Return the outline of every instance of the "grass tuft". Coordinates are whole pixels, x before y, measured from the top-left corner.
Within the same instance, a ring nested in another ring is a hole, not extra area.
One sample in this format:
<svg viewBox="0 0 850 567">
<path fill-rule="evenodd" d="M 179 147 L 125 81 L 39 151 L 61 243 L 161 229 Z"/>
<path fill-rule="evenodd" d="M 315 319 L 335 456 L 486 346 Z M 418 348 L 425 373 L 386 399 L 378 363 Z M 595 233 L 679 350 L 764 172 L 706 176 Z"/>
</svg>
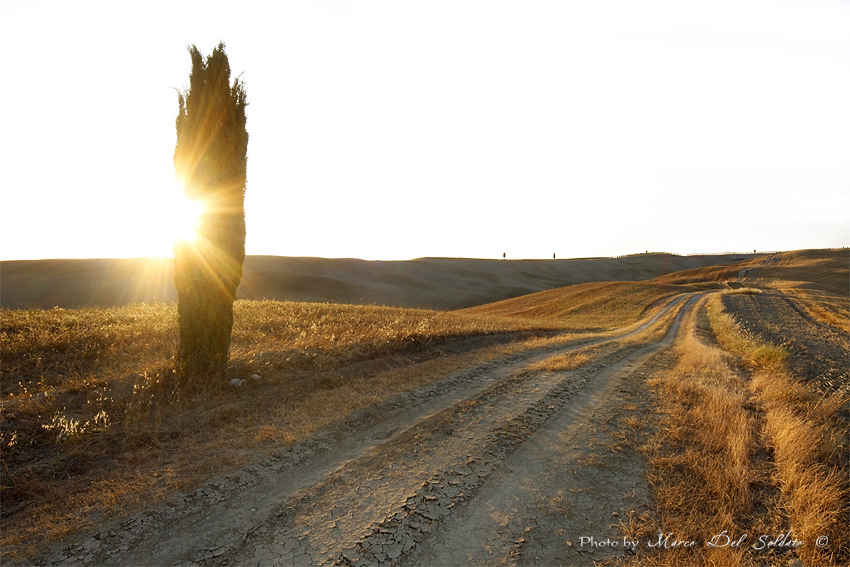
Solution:
<svg viewBox="0 0 850 567">
<path fill-rule="evenodd" d="M 558 354 L 548 358 L 529 367 L 529 371 L 548 371 L 553 372 L 573 370 L 582 366 L 590 360 L 591 356 L 587 349 L 580 349 L 582 350 Z"/>
<path fill-rule="evenodd" d="M 743 288 L 737 288 L 724 291 L 723 293 L 727 295 L 742 294 L 751 294 L 749 295 L 757 294 L 761 294 L 763 291 L 757 288 L 745 287 Z"/>
</svg>

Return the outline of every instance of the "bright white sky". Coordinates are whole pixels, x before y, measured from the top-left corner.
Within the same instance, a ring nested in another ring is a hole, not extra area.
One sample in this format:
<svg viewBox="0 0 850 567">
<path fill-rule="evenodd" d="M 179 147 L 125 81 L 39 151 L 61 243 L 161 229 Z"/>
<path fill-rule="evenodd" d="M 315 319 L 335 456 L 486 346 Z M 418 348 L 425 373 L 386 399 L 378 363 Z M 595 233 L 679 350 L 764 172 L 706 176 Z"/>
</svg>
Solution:
<svg viewBox="0 0 850 567">
<path fill-rule="evenodd" d="M 176 194 L 172 162 L 178 89 L 188 84 L 190 43 L 206 54 L 224 40 L 234 74 L 242 73 L 248 93 L 249 163 L 246 206 L 248 254 L 396 259 L 441 256 L 532 258 L 614 255 L 651 250 L 683 253 L 837 247 L 850 242 L 850 1 L 785 1 L 469 1 L 154 2 L 0 0 L 0 50 L 3 54 L 0 255 L 2 259 L 170 255 L 173 230 L 168 215 Z"/>
</svg>

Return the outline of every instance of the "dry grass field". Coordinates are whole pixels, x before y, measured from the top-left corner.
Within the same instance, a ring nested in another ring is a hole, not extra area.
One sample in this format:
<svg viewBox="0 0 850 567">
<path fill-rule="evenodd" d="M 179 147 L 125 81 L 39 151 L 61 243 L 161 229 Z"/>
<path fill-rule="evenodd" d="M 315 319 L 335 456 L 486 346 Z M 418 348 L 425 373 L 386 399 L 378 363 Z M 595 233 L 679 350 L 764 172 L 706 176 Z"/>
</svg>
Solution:
<svg viewBox="0 0 850 567">
<path fill-rule="evenodd" d="M 683 294 L 707 293 L 683 320 L 672 366 L 654 369 L 646 383 L 656 405 L 644 419 L 631 418 L 632 428 L 648 423 L 650 439 L 644 446 L 656 517 L 627 526 L 631 534 L 648 539 L 658 527 L 708 540 L 718 526 L 751 534 L 790 531 L 808 543 L 824 536 L 836 544 L 823 549 L 810 545 L 776 556 L 754 555 L 746 549 L 673 550 L 663 554 L 637 554 L 638 564 L 750 565 L 757 560 L 776 566 L 794 557 L 809 565 L 838 565 L 847 560 L 848 447 L 846 442 L 848 389 L 846 372 L 832 370 L 847 344 L 846 251 L 806 251 L 666 276 L 651 281 L 584 283 L 450 312 L 346 304 L 237 300 L 228 377 L 218 389 L 188 398 L 176 389 L 172 367 L 177 338 L 174 303 L 137 304 L 110 308 L 3 310 L 0 314 L 1 383 L 0 484 L 3 562 L 27 561 L 62 539 L 164 501 L 317 433 L 396 396 L 482 364 L 549 345 L 578 345 L 529 365 L 520 376 L 568 374 L 601 364 L 620 349 L 631 351 L 664 336 L 677 311 L 671 309 L 649 333 L 602 348 L 580 341 L 606 341 L 637 327 Z M 830 347 L 803 366 L 794 362 L 831 328 Z M 794 316 L 813 329 L 799 338 L 787 330 Z"/>
<path fill-rule="evenodd" d="M 460 313 L 534 320 L 557 320 L 566 328 L 577 330 L 596 330 L 627 326 L 647 314 L 650 310 L 671 297 L 699 289 L 691 286 L 662 284 L 650 282 L 605 282 L 582 284 L 528 295 L 461 310 Z"/>
</svg>

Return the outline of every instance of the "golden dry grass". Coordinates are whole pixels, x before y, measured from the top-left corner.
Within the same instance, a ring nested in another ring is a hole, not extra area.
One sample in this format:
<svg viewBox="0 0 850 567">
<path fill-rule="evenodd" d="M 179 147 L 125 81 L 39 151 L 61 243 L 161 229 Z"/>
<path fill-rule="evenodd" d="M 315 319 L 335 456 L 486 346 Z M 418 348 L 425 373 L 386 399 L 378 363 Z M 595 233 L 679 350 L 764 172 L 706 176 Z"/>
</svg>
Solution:
<svg viewBox="0 0 850 567">
<path fill-rule="evenodd" d="M 529 343 L 538 346 L 561 344 L 575 341 L 577 337 L 608 339 L 601 343 L 590 345 L 574 350 L 553 355 L 528 367 L 529 371 L 543 371 L 554 372 L 574 370 L 583 366 L 592 360 L 628 345 L 641 344 L 661 340 L 664 336 L 684 303 L 670 309 L 651 324 L 642 329 L 639 328 L 645 324 L 645 319 L 615 330 L 588 333 L 567 333 L 548 338 L 539 338 Z"/>
<path fill-rule="evenodd" d="M 649 382 L 657 391 L 663 417 L 655 435 L 644 448 L 650 461 L 649 476 L 660 517 L 635 519 L 629 526 L 630 536 L 654 540 L 659 521 L 666 532 L 701 543 L 692 549 L 673 549 L 641 556 L 641 565 L 788 565 L 789 554 L 769 556 L 754 549 L 760 535 L 786 535 L 805 544 L 791 552 L 807 566 L 845 565 L 848 557 L 848 497 L 846 425 L 840 416 L 848 401 L 839 393 L 825 398 L 787 373 L 787 351 L 757 340 L 743 332 L 715 295 L 706 301 L 708 318 L 719 347 L 704 342 L 696 337 L 696 314 L 684 321 L 685 338 L 677 344 L 675 365 Z M 744 546 L 712 548 L 704 544 L 724 530 L 734 538 L 748 533 Z M 828 538 L 829 546 L 818 547 L 819 538 Z"/>
<path fill-rule="evenodd" d="M 752 370 L 750 389 L 764 416 L 762 433 L 763 443 L 773 451 L 773 480 L 781 492 L 777 509 L 783 511 L 789 525 L 806 545 L 797 550 L 806 565 L 844 565 L 850 554 L 850 527 L 846 521 L 850 510 L 850 487 L 846 467 L 847 456 L 846 423 L 839 414 L 849 403 L 842 391 L 824 397 L 790 375 L 785 367 L 786 351 L 762 343 L 744 334 L 737 326 L 733 318 L 723 311 L 719 301 L 713 301 L 708 306 L 718 343 L 739 356 Z M 818 547 L 814 542 L 825 536 L 832 544 L 826 547 Z"/>
<path fill-rule="evenodd" d="M 660 276 L 651 281 L 661 284 L 674 285 L 702 285 L 707 287 L 707 284 L 712 283 L 716 287 L 722 287 L 725 285 L 719 282 L 734 281 L 742 267 L 752 265 L 753 260 L 739 263 L 740 264 L 713 266 L 689 269 Z M 758 260 L 759 263 L 764 260 Z"/>
<path fill-rule="evenodd" d="M 847 297 L 836 296 L 821 291 L 798 288 L 791 288 L 783 291 L 795 298 L 795 304 L 809 315 L 814 320 L 831 325 L 844 331 L 850 333 L 850 311 Z"/>
<path fill-rule="evenodd" d="M 844 306 L 835 306 L 821 302 L 807 301 L 800 304 L 803 308 L 815 320 L 834 326 L 847 332 L 850 332 L 850 317 L 845 310 L 840 309 Z"/>
<path fill-rule="evenodd" d="M 600 330 L 624 327 L 636 322 L 665 300 L 682 293 L 697 291 L 693 287 L 640 282 L 610 282 L 581 284 L 533 294 L 458 311 L 462 313 L 500 317 L 519 318 L 544 321 L 557 321 L 565 328 L 580 330 Z"/>
<path fill-rule="evenodd" d="M 660 284 L 705 285 L 712 283 L 717 286 L 726 286 L 728 282 L 736 282 L 742 269 L 749 267 L 748 278 L 755 278 L 752 283 L 761 287 L 771 287 L 788 291 L 823 293 L 841 299 L 842 303 L 846 306 L 850 276 L 850 252 L 846 249 L 822 249 L 786 252 L 775 255 L 760 256 L 737 264 L 713 266 L 685 270 L 664 275 L 649 281 Z"/>
<path fill-rule="evenodd" d="M 827 250 L 805 250 L 782 253 L 777 261 L 764 268 L 759 275 L 757 283 L 785 289 L 792 288 L 823 292 L 843 298 L 845 302 L 848 294 L 848 281 L 850 281 L 850 250 L 845 249 Z"/>
<path fill-rule="evenodd" d="M 588 362 L 591 358 L 591 353 L 586 348 L 581 350 L 558 354 L 534 364 L 529 367 L 529 371 L 548 371 L 552 372 L 573 370 L 582 366 Z"/>
<path fill-rule="evenodd" d="M 757 294 L 761 294 L 763 291 L 757 288 L 746 287 L 742 288 L 731 289 L 723 292 L 726 294 L 748 294 L 752 295 Z"/>
<path fill-rule="evenodd" d="M 753 528 L 753 495 L 749 487 L 759 479 L 759 472 L 750 459 L 755 429 L 754 419 L 746 409 L 749 394 L 740 376 L 726 363 L 722 351 L 704 344 L 694 336 L 695 317 L 691 316 L 684 321 L 685 339 L 677 343 L 677 363 L 669 371 L 650 381 L 650 385 L 658 390 L 664 419 L 655 436 L 645 447 L 650 461 L 648 478 L 652 486 L 660 518 L 645 524 L 631 526 L 633 535 L 640 535 L 641 539 L 654 541 L 659 521 L 674 538 L 697 541 L 701 544 L 691 549 L 670 549 L 641 558 L 647 565 L 742 565 L 746 563 L 744 550 L 708 548 L 704 544 L 723 529 L 743 533 Z"/>
</svg>

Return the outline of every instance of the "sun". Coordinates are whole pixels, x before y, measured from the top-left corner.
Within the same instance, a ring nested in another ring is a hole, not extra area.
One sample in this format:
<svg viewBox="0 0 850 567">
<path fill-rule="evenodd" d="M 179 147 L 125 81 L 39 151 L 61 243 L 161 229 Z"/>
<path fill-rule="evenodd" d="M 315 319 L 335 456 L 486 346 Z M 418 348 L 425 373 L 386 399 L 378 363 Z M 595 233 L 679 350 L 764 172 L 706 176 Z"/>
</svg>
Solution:
<svg viewBox="0 0 850 567">
<path fill-rule="evenodd" d="M 197 241 L 202 221 L 206 208 L 203 201 L 186 197 L 182 185 L 175 181 L 176 186 L 172 194 L 172 199 L 168 221 L 173 237 L 174 243 L 181 242 L 192 243 Z"/>
<path fill-rule="evenodd" d="M 177 203 L 175 231 L 175 238 L 182 241 L 191 242 L 197 240 L 205 208 L 202 202 L 198 200 L 194 200 L 181 196 Z"/>
</svg>

